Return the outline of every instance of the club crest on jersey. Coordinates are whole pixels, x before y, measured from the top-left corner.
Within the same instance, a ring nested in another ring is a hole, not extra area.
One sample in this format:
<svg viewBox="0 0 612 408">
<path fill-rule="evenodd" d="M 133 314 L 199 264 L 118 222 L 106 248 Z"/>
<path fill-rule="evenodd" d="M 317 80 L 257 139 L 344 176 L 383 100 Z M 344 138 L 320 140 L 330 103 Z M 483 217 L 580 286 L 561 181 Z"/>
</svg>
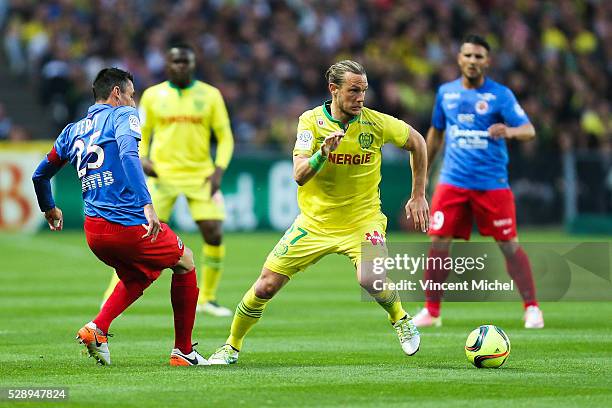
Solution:
<svg viewBox="0 0 612 408">
<path fill-rule="evenodd" d="M 194 100 L 194 106 L 196 110 L 202 110 L 202 109 L 204 106 L 204 101 L 202 100 Z"/>
<path fill-rule="evenodd" d="M 488 102 L 484 100 L 478 100 L 475 105 L 475 109 L 478 114 L 482 115 L 487 113 L 489 108 Z"/>
<path fill-rule="evenodd" d="M 385 242 L 384 237 L 377 231 L 373 231 L 373 233 L 369 233 L 369 232 L 365 234 L 365 238 L 373 244 L 371 245 L 376 245 L 381 244 L 379 245 L 384 246 Z"/>
<path fill-rule="evenodd" d="M 373 134 L 369 133 L 361 133 L 358 138 L 359 143 L 362 149 L 367 149 L 372 145 L 374 137 Z"/>
<path fill-rule="evenodd" d="M 319 127 L 323 127 L 325 123 L 323 119 L 324 118 L 318 117 L 317 118 L 317 124 Z"/>
</svg>

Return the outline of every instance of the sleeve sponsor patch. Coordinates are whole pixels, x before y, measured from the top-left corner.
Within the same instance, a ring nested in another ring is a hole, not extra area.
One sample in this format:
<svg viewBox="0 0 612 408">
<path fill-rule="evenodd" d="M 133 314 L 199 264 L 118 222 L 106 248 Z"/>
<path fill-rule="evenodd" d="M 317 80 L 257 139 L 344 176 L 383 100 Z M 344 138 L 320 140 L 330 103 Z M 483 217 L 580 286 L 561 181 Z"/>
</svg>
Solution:
<svg viewBox="0 0 612 408">
<path fill-rule="evenodd" d="M 138 118 L 138 117 L 134 115 L 130 115 L 128 119 L 130 128 L 133 131 L 139 134 L 140 136 L 141 132 L 140 122 Z"/>
<path fill-rule="evenodd" d="M 297 134 L 297 138 L 295 146 L 295 149 L 306 150 L 308 150 L 312 148 L 313 140 L 314 139 L 313 134 L 310 130 L 303 130 L 303 131 Z"/>
</svg>

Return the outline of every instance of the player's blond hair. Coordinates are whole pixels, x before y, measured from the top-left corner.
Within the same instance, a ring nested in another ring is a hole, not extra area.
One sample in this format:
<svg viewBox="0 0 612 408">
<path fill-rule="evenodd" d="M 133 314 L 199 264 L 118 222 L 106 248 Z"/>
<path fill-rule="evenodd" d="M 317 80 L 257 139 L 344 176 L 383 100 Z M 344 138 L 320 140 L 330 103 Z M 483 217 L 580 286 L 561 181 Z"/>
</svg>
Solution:
<svg viewBox="0 0 612 408">
<path fill-rule="evenodd" d="M 343 83 L 345 74 L 348 72 L 360 75 L 366 75 L 365 68 L 359 63 L 355 61 L 349 60 L 342 60 L 330 66 L 325 73 L 325 77 L 328 83 L 333 83 L 340 87 Z"/>
</svg>

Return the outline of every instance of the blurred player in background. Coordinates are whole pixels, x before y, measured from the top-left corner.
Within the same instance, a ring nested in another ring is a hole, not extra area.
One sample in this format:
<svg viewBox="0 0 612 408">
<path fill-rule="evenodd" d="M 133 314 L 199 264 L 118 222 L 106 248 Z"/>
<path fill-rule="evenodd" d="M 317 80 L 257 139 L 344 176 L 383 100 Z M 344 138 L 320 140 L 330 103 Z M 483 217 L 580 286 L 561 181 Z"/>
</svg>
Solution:
<svg viewBox="0 0 612 408">
<path fill-rule="evenodd" d="M 518 242 L 517 236 L 514 197 L 509 187 L 507 170 L 508 158 L 506 140 L 528 141 L 535 137 L 535 130 L 511 90 L 485 76 L 489 63 L 489 45 L 481 36 L 469 35 L 463 42 L 458 56 L 461 78 L 444 84 L 439 88 L 432 116 L 432 124 L 427 134 L 428 162 L 430 167 L 440 149 L 445 145 L 441 175 L 432 200 L 432 221 L 429 233 L 433 242 L 429 252 L 429 258 L 445 258 L 449 256 L 452 238 L 469 240 L 474 217 L 481 235 L 494 237 L 505 257 L 508 273 L 516 284 L 523 299 L 525 308 L 524 319 L 526 328 L 542 328 L 544 324 L 542 313 L 538 306 L 530 263 L 527 255 Z M 414 317 L 415 325 L 420 326 L 441 326 L 440 309 L 442 291 L 428 290 L 426 294 L 426 306 Z M 443 283 L 451 270 L 435 268 L 441 264 L 433 261 L 425 273 L 425 279 Z"/>
<path fill-rule="evenodd" d="M 148 178 L 148 186 L 155 206 L 161 220 L 168 222 L 177 197 L 182 194 L 187 198 L 191 214 L 204 238 L 201 267 L 202 275 L 200 296 L 198 300 L 198 311 L 217 316 L 231 316 L 232 312 L 217 303 L 217 290 L 222 273 L 225 251 L 222 241 L 222 224 L 225 214 L 222 194 L 220 188 L 223 174 L 231 160 L 234 143 L 227 110 L 221 94 L 217 88 L 193 78 L 195 69 L 195 53 L 189 45 L 178 44 L 169 48 L 166 57 L 166 70 L 169 80 L 149 88 L 143 93 L 140 103 L 140 110 L 143 122 L 140 152 L 143 169 Z M 213 163 L 210 144 L 212 132 L 217 140 L 216 158 Z M 110 284 L 107 294 L 116 282 L 116 277 Z"/>
<path fill-rule="evenodd" d="M 361 269 L 362 244 L 366 243 L 370 248 L 385 248 L 386 218 L 381 211 L 378 186 L 380 182 L 381 148 L 387 142 L 412 152 L 413 181 L 411 197 L 406 206 L 407 217 L 412 217 L 416 228 L 426 231 L 429 223 L 429 210 L 425 196 L 426 164 L 426 148 L 424 138 L 408 124 L 393 117 L 364 107 L 365 94 L 368 87 L 366 72 L 358 62 L 344 60 L 331 66 L 325 74 L 332 100 L 302 114 L 299 119 L 296 144 L 293 151 L 294 177 L 298 185 L 298 202 L 301 213 L 268 256 L 258 279 L 246 293 L 236 310 L 227 342 L 210 357 L 210 364 L 231 364 L 236 362 L 245 336 L 254 324 L 258 322 L 268 302 L 293 276 L 326 255 L 335 253 L 347 255 L 355 265 L 358 282 L 385 310 L 400 340 L 403 351 L 409 355 L 417 353 L 420 343 L 420 336 L 411 319 L 402 307 L 397 291 L 388 289 L 376 289 L 371 275 Z"/>
<path fill-rule="evenodd" d="M 170 365 L 208 365 L 207 361 L 192 348 L 191 336 L 194 323 L 198 289 L 192 253 L 166 224 L 160 223 L 151 201 L 138 154 L 138 144 L 141 137 L 140 121 L 135 107 L 133 79 L 130 73 L 114 68 L 100 70 L 93 84 L 95 104 L 89 107 L 86 118 L 66 126 L 57 139 L 52 149 L 32 176 L 38 201 L 52 231 L 61 231 L 63 224 L 62 211 L 55 206 L 51 190 L 50 180 L 66 162 L 70 162 L 76 169 L 82 185 L 85 217 L 84 228 L 88 244 L 94 254 L 106 264 L 115 268 L 120 280 L 97 316 L 78 331 L 77 339 L 86 346 L 88 353 L 104 366 L 111 363 L 107 339 L 111 322 L 142 295 L 144 290 L 167 268 L 172 268 L 171 300 L 174 313 L 175 345 L 170 358 Z"/>
</svg>

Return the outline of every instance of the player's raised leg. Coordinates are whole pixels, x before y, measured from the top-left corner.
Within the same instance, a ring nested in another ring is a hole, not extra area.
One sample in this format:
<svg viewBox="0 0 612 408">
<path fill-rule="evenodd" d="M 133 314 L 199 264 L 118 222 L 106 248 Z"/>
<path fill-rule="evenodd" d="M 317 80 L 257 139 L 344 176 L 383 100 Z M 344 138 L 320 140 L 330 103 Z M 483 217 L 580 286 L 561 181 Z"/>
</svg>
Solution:
<svg viewBox="0 0 612 408">
<path fill-rule="evenodd" d="M 101 260 L 115 268 L 120 280 L 96 317 L 77 332 L 77 340 L 85 345 L 90 356 L 95 358 L 98 363 L 104 365 L 110 364 L 110 356 L 107 339 L 109 328 L 114 319 L 118 316 L 140 297 L 146 288 L 158 277 L 159 273 L 148 275 L 130 267 L 126 262 L 129 258 L 129 253 L 136 239 L 142 235 L 142 226 L 127 227 L 112 223 L 100 218 L 86 217 L 84 227 L 88 244 L 93 253 Z"/>
<path fill-rule="evenodd" d="M 217 292 L 220 280 L 222 275 L 225 255 L 225 247 L 222 242 L 222 220 L 202 220 L 196 222 L 205 241 L 202 250 L 201 274 L 200 295 L 198 299 L 198 303 L 197 310 L 210 315 L 223 317 L 232 315 L 231 310 L 220 305 L 217 300 Z"/>
<path fill-rule="evenodd" d="M 225 345 L 215 351 L 209 358 L 209 363 L 215 365 L 224 365 L 236 363 L 245 336 L 250 330 L 260 319 L 267 304 L 272 298 L 290 279 L 286 276 L 272 271 L 264 267 L 259 277 L 252 287 L 246 292 L 236 309 L 231 326 L 230 334 Z"/>
<path fill-rule="evenodd" d="M 116 286 L 119 282 L 120 281 L 118 276 L 117 275 L 116 271 L 113 271 L 113 273 L 111 277 L 111 279 L 107 288 L 103 295 L 103 298 L 100 307 L 101 309 L 108 298 L 109 298 Z"/>
<path fill-rule="evenodd" d="M 420 335 L 411 318 L 402 307 L 401 300 L 398 291 L 394 289 L 390 290 L 387 285 L 380 291 L 380 286 L 375 282 L 384 278 L 385 284 L 391 283 L 390 279 L 378 274 L 372 273 L 372 269 L 368 265 L 368 261 L 364 261 L 364 268 L 360 262 L 356 264 L 357 278 L 361 287 L 368 292 L 387 313 L 390 322 L 397 333 L 403 351 L 408 355 L 413 355 L 419 350 L 420 344 Z"/>
<path fill-rule="evenodd" d="M 174 316 L 175 340 L 175 344 L 170 356 L 170 365 L 175 366 L 184 366 L 209 365 L 206 359 L 203 357 L 194 349 L 191 336 L 195 320 L 196 308 L 199 290 L 197 286 L 197 280 L 192 251 L 186 247 L 179 261 L 173 268 L 173 273 L 171 285 L 171 300 Z"/>
<path fill-rule="evenodd" d="M 513 240 L 505 241 L 498 240 L 497 242 L 505 257 L 508 274 L 517 285 L 520 294 L 523 300 L 525 310 L 524 317 L 524 324 L 525 328 L 537 329 L 544 327 L 544 321 L 542 312 L 538 305 L 532 271 L 528 256 L 518 242 L 516 238 L 511 239 Z"/>
</svg>

